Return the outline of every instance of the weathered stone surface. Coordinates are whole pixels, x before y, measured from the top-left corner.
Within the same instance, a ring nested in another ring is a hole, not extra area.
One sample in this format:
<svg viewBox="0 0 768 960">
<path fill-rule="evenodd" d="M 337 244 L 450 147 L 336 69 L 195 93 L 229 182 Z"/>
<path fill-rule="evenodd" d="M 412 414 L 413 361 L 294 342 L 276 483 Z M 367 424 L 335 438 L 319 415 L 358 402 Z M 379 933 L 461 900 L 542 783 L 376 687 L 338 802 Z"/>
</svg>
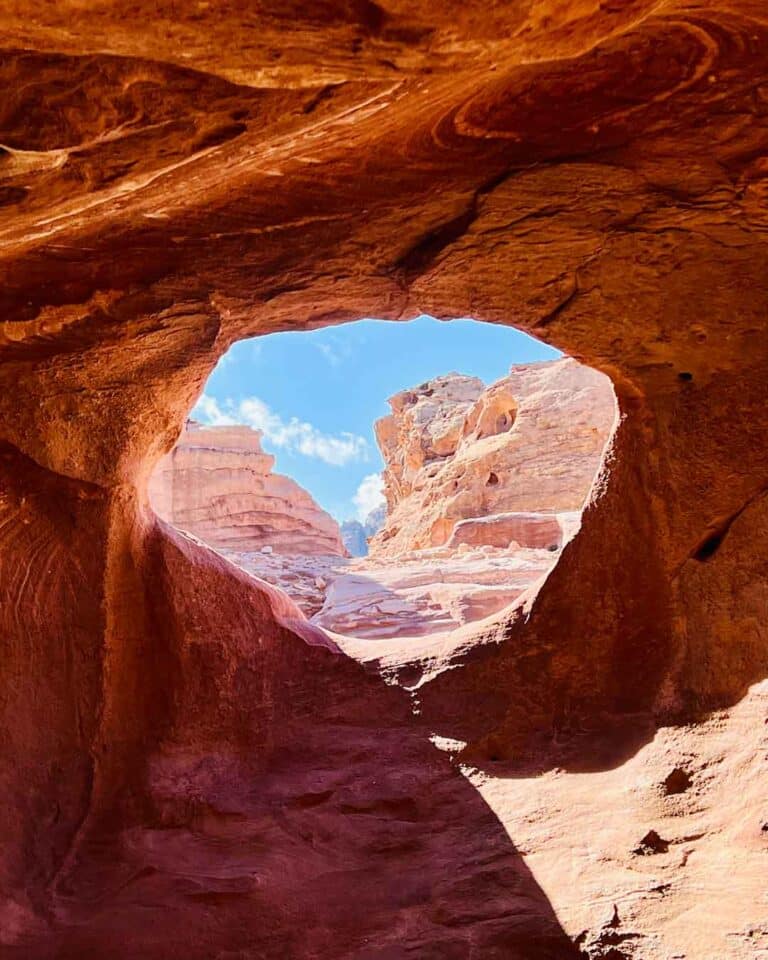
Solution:
<svg viewBox="0 0 768 960">
<path fill-rule="evenodd" d="M 400 393 L 391 399 L 392 415 L 377 422 L 376 431 L 385 461 L 385 493 L 389 508 L 386 523 L 370 545 L 374 555 L 392 557 L 405 552 L 452 543 L 488 544 L 507 547 L 513 538 L 526 546 L 562 545 L 564 537 L 553 532 L 558 523 L 552 514 L 580 511 L 589 494 L 615 421 L 615 400 L 607 377 L 570 359 L 514 366 L 508 376 L 485 389 L 478 379 L 449 375 Z M 509 516 L 492 522 L 491 517 L 512 514 L 546 514 L 539 522 L 531 515 L 525 533 L 521 518 L 515 523 Z M 545 544 L 532 535 L 536 523 L 542 532 L 549 526 L 554 534 Z M 472 519 L 479 521 L 456 530 L 457 524 Z"/>
<path fill-rule="evenodd" d="M 389 560 L 372 556 L 336 567 L 333 575 L 329 577 L 323 605 L 312 617 L 312 622 L 337 633 L 371 640 L 428 636 L 449 631 L 499 612 L 540 581 L 554 563 L 553 554 L 546 550 L 495 549 L 486 546 L 465 551 L 437 548 L 400 556 Z"/>
<path fill-rule="evenodd" d="M 262 451 L 259 431 L 246 426 L 222 426 L 208 427 L 189 422 L 173 451 L 161 460 L 150 480 L 149 491 L 153 507 L 161 518 L 217 547 L 246 552 L 266 548 L 281 554 L 315 554 L 344 556 L 346 552 L 337 522 L 318 506 L 309 493 L 289 477 L 273 473 L 274 457 Z"/>
<path fill-rule="evenodd" d="M 420 472 L 427 462 L 433 463 L 456 453 L 468 413 L 483 391 L 485 385 L 479 378 L 453 373 L 434 379 L 414 388 L 405 390 L 389 398 L 392 414 L 377 421 L 375 425 L 376 437 L 386 464 L 384 475 L 388 514 L 392 514 L 400 502 L 410 495 L 420 478 Z"/>
<path fill-rule="evenodd" d="M 752 816 L 760 807 L 766 776 L 761 761 L 768 742 L 764 723 L 768 705 L 768 683 L 757 684 L 733 711 L 718 712 L 695 727 L 668 727 L 618 765 L 585 772 L 560 769 L 545 774 L 504 777 L 469 776 L 499 818 L 526 852 L 526 860 L 544 888 L 558 905 L 558 915 L 573 939 L 579 938 L 587 957 L 663 957 L 665 949 L 669 957 L 759 957 L 768 942 L 768 930 L 754 904 L 768 844 L 766 820 Z M 693 782 L 684 794 L 667 796 L 665 781 L 676 763 L 692 764 Z M 728 875 L 728 895 L 723 898 L 723 886 L 711 878 Z"/>
<path fill-rule="evenodd" d="M 0 423 L 0 712 L 5 744 L 0 762 L 2 949 L 13 959 L 207 960 L 218 955 L 369 960 L 404 956 L 530 960 L 633 950 L 645 960 L 751 960 L 764 937 L 765 703 L 757 683 L 768 674 L 768 529 L 766 196 L 768 32 L 764 3 L 753 0 L 414 4 L 98 4 L 8 1 L 2 5 Z M 173 443 L 216 358 L 238 337 L 371 316 L 406 318 L 421 312 L 519 325 L 612 377 L 622 416 L 606 475 L 532 608 L 507 611 L 454 643 L 375 654 L 418 700 L 326 646 L 295 616 L 277 620 L 274 593 L 154 519 L 146 508 L 146 478 Z M 699 781 L 693 792 L 666 798 L 654 787 L 682 763 Z M 639 858 L 629 853 L 652 828 L 671 843 L 668 854 Z M 475 785 L 437 751 L 458 746 Z M 513 790 L 490 809 L 477 790 Z"/>
<path fill-rule="evenodd" d="M 333 556 L 289 556 L 259 552 L 226 554 L 237 565 L 286 592 L 314 623 L 333 632 L 368 640 L 421 637 L 442 634 L 499 612 L 525 593 L 538 587 L 558 557 L 549 549 L 523 549 L 516 542 L 507 550 L 485 545 L 435 548 L 389 559 L 369 556 L 349 559 Z"/>
<path fill-rule="evenodd" d="M 458 521 L 452 530 L 447 546 L 451 548 L 464 544 L 476 546 L 486 545 L 504 548 L 516 544 L 521 547 L 547 549 L 554 551 L 558 550 L 563 546 L 565 529 L 571 526 L 575 528 L 578 524 L 578 511 L 575 516 L 568 514 L 561 515 L 541 513 L 500 513 Z"/>
</svg>

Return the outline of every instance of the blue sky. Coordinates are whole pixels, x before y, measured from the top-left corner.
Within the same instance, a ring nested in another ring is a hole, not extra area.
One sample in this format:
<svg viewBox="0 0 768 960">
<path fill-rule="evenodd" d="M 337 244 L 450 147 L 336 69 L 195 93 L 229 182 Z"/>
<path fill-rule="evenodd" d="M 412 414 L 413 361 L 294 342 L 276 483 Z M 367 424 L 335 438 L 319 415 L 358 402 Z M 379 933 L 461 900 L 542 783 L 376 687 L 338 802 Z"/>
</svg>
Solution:
<svg viewBox="0 0 768 960">
<path fill-rule="evenodd" d="M 555 359 L 560 353 L 512 328 L 467 320 L 439 321 L 427 316 L 404 323 L 368 319 L 316 331 L 281 333 L 239 342 L 223 357 L 211 375 L 191 416 L 205 423 L 243 422 L 264 430 L 263 448 L 276 456 L 275 470 L 293 477 L 339 520 L 363 516 L 380 498 L 378 475 L 383 465 L 373 431 L 373 421 L 389 413 L 388 396 L 436 376 L 454 371 L 476 376 L 489 383 L 505 375 L 512 364 Z"/>
</svg>

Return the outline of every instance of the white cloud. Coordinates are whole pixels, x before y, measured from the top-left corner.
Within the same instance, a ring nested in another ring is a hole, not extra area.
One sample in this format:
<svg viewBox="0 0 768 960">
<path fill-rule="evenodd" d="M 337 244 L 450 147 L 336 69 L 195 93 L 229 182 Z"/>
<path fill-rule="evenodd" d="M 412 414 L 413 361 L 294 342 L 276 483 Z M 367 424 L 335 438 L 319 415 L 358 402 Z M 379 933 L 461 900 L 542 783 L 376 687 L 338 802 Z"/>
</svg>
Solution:
<svg viewBox="0 0 768 960">
<path fill-rule="evenodd" d="M 316 344 L 317 348 L 332 366 L 337 366 L 342 362 L 342 358 L 336 354 L 333 348 L 330 344 L 323 343 Z"/>
<path fill-rule="evenodd" d="M 356 509 L 357 519 L 364 522 L 372 511 L 385 503 L 383 476 L 379 473 L 373 473 L 364 477 L 352 499 Z"/>
<path fill-rule="evenodd" d="M 210 425 L 228 425 L 243 423 L 261 431 L 266 440 L 277 447 L 309 457 L 319 459 L 331 465 L 343 466 L 350 462 L 368 459 L 368 443 L 364 437 L 348 432 L 342 432 L 336 435 L 326 434 L 312 424 L 293 417 L 286 421 L 258 397 L 246 397 L 236 404 L 231 400 L 225 401 L 222 408 L 216 399 L 204 393 L 199 399 L 192 412 L 192 417 Z"/>
<path fill-rule="evenodd" d="M 340 340 L 334 340 L 330 342 L 319 341 L 314 344 L 318 351 L 320 352 L 330 365 L 336 367 L 342 364 L 352 356 L 352 346 L 348 341 Z"/>
<path fill-rule="evenodd" d="M 237 423 L 236 419 L 222 410 L 219 405 L 216 399 L 206 394 L 202 394 L 191 412 L 191 418 L 212 426 L 231 425 Z"/>
</svg>

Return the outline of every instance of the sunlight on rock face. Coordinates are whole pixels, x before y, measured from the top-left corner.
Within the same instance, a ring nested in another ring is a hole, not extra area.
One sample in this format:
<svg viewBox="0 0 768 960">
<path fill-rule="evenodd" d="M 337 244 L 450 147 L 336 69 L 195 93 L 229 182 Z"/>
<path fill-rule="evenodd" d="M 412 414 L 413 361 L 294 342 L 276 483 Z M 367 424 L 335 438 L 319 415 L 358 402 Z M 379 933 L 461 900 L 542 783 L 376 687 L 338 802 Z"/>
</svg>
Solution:
<svg viewBox="0 0 768 960">
<path fill-rule="evenodd" d="M 587 498 L 615 422 L 615 401 L 609 380 L 603 375 L 568 359 L 513 367 L 509 376 L 485 389 L 483 383 L 450 376 L 391 398 L 393 414 L 376 425 L 386 464 L 384 479 L 389 510 L 385 526 L 370 544 L 374 555 L 385 557 L 448 544 L 508 546 L 513 539 L 525 546 L 548 546 L 524 531 L 522 517 L 514 537 L 508 514 L 533 514 L 552 520 L 559 514 L 579 513 Z M 477 539 L 457 535 L 457 525 L 476 519 Z M 556 536 L 548 542 L 562 547 L 563 538 Z"/>
<path fill-rule="evenodd" d="M 259 432 L 246 425 L 204 427 L 190 421 L 175 449 L 159 463 L 150 482 L 150 499 L 159 516 L 216 547 L 244 553 L 265 549 L 270 553 L 344 556 L 346 552 L 336 522 L 318 506 L 309 494 L 290 478 L 273 472 L 275 458 L 262 450 Z"/>
</svg>

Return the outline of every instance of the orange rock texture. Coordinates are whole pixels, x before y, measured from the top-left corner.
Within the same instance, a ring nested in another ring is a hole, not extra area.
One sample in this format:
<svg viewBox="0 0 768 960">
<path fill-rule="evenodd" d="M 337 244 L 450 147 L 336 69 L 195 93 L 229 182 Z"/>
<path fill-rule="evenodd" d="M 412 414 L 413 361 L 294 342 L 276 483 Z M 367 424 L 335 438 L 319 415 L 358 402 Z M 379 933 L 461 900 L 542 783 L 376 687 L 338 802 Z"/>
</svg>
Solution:
<svg viewBox="0 0 768 960">
<path fill-rule="evenodd" d="M 765 947 L 765 677 L 768 672 L 767 252 L 768 20 L 763 0 L 510 0 L 503 2 L 168 3 L 3 0 L 0 111 L 0 717 L 0 950 L 4 960 L 308 958 L 330 960 L 609 958 L 754 960 Z M 611 377 L 622 416 L 601 486 L 534 604 L 424 650 L 340 648 L 285 598 L 159 521 L 148 507 L 147 478 L 175 442 L 207 375 L 232 341 L 247 336 L 374 316 L 401 320 L 421 313 L 516 324 Z M 679 767 L 692 785 L 677 794 L 664 786 Z"/>
<path fill-rule="evenodd" d="M 238 551 L 254 551 L 266 548 L 279 554 L 325 555 L 346 556 L 338 523 L 317 505 L 309 493 L 289 477 L 272 472 L 275 458 L 262 450 L 260 433 L 247 426 L 220 426 L 208 427 L 189 422 L 172 452 L 161 460 L 150 479 L 149 490 L 151 505 L 161 518 L 217 547 Z"/>
</svg>

